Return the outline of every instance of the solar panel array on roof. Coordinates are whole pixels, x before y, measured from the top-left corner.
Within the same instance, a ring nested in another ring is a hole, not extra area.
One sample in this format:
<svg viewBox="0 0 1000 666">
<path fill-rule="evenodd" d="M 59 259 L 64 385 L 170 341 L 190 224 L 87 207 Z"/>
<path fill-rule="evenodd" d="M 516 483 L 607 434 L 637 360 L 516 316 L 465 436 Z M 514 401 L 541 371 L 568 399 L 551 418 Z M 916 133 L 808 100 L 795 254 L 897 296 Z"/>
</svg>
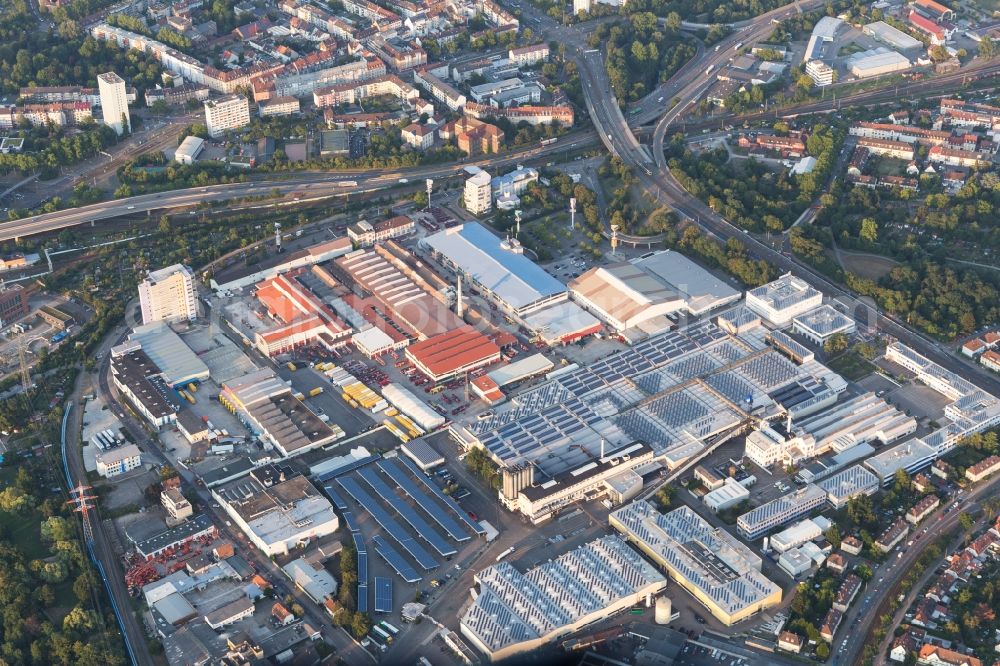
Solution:
<svg viewBox="0 0 1000 666">
<path fill-rule="evenodd" d="M 776 388 L 788 384 L 798 377 L 799 372 L 794 363 L 777 353 L 768 353 L 756 357 L 739 366 L 738 372 L 765 390 Z"/>
<path fill-rule="evenodd" d="M 528 417 L 506 425 L 497 430 L 480 437 L 480 442 L 494 455 L 506 464 L 514 464 L 523 460 L 536 460 L 555 451 L 565 449 L 568 444 L 583 439 L 593 439 L 595 430 L 606 431 L 610 425 L 579 399 L 572 398 L 561 404 L 555 405 Z M 609 441 L 614 444 L 620 443 L 621 433 L 606 432 Z"/>
<path fill-rule="evenodd" d="M 381 498 L 384 502 L 395 509 L 399 514 L 414 530 L 417 535 L 429 543 L 443 557 L 454 555 L 457 551 L 426 522 L 420 514 L 404 501 L 398 495 L 372 468 L 366 468 L 359 471 L 360 476 Z"/>
<path fill-rule="evenodd" d="M 353 513 L 350 511 L 343 511 L 343 516 L 345 523 L 349 529 L 352 533 L 360 531 L 355 521 Z"/>
<path fill-rule="evenodd" d="M 470 534 L 450 515 L 445 511 L 431 498 L 424 492 L 420 490 L 409 476 L 398 465 L 393 459 L 384 459 L 378 463 L 379 468 L 385 473 L 419 506 L 423 509 L 455 540 L 461 542 L 471 539 Z"/>
<path fill-rule="evenodd" d="M 348 506 L 342 497 L 330 484 L 325 484 L 323 487 L 325 491 L 337 509 L 343 511 L 347 510 Z"/>
<path fill-rule="evenodd" d="M 483 527 L 469 517 L 450 496 L 446 495 L 435 485 L 431 482 L 429 478 L 420 471 L 413 462 L 404 457 L 399 457 L 395 460 L 401 461 L 413 474 L 422 484 L 434 494 L 447 506 L 469 527 L 479 535 L 485 535 L 486 531 Z"/>
<path fill-rule="evenodd" d="M 352 476 L 337 478 L 338 483 L 348 492 L 356 502 L 366 509 L 386 532 L 395 540 L 427 571 L 435 568 L 439 565 L 416 540 L 408 534 L 396 520 L 368 493 L 361 486 Z"/>
<path fill-rule="evenodd" d="M 814 397 L 814 393 L 799 382 L 794 382 L 768 394 L 772 400 L 787 409 L 793 407 Z"/>
<path fill-rule="evenodd" d="M 400 554 L 395 548 L 380 536 L 374 536 L 375 550 L 406 582 L 411 583 L 419 582 L 422 578 L 416 571 Z"/>
<path fill-rule="evenodd" d="M 392 594 L 392 579 L 387 577 L 375 577 L 374 581 L 375 593 L 375 598 L 374 611 L 378 613 L 390 613 L 393 611 Z"/>
<path fill-rule="evenodd" d="M 352 535 L 357 555 L 358 588 L 357 601 L 357 606 L 358 612 L 367 612 L 368 604 L 367 584 L 368 578 L 368 566 L 366 545 L 361 534 L 355 531 Z"/>
</svg>

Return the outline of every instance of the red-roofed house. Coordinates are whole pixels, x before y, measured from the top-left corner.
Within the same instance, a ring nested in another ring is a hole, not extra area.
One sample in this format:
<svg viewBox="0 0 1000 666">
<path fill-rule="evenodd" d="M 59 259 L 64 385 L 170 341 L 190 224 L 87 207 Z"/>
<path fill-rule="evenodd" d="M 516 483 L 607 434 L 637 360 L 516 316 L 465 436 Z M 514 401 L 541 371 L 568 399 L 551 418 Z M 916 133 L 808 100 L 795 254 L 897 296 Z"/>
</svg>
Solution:
<svg viewBox="0 0 1000 666">
<path fill-rule="evenodd" d="M 962 654 L 953 650 L 948 649 L 929 644 L 926 644 L 921 647 L 918 657 L 917 663 L 926 666 L 983 666 L 982 661 L 975 657 Z"/>
<path fill-rule="evenodd" d="M 273 605 L 271 613 L 275 620 L 279 626 L 286 626 L 294 621 L 294 615 L 279 602 L 277 602 Z"/>
<path fill-rule="evenodd" d="M 943 45 L 950 36 L 944 27 L 932 20 L 920 14 L 915 11 L 911 11 L 908 17 L 910 24 L 930 37 L 932 45 Z"/>
<path fill-rule="evenodd" d="M 966 478 L 975 483 L 982 480 L 1000 470 L 1000 457 L 993 455 L 973 465 L 966 469 Z"/>
<path fill-rule="evenodd" d="M 990 348 L 982 354 L 979 359 L 980 364 L 987 368 L 996 372 L 1000 372 L 1000 354 Z"/>
</svg>

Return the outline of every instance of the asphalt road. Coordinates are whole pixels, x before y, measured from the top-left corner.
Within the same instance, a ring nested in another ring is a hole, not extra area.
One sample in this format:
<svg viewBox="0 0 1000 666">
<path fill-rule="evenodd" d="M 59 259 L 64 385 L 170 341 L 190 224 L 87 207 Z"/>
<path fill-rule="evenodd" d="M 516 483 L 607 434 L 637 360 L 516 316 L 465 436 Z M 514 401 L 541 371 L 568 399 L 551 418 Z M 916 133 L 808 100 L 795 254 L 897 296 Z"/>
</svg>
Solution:
<svg viewBox="0 0 1000 666">
<path fill-rule="evenodd" d="M 268 196 L 276 192 L 295 201 L 306 201 L 336 196 L 383 190 L 400 184 L 400 178 L 414 183 L 424 178 L 442 178 L 455 176 L 461 167 L 472 165 L 497 168 L 593 145 L 594 135 L 593 131 L 579 131 L 563 137 L 552 145 L 528 147 L 508 154 L 490 156 L 456 165 L 449 165 L 393 170 L 365 170 L 294 174 L 286 178 L 217 185 L 147 194 L 104 202 L 0 223 L 0 242 L 41 233 L 47 233 L 96 221 L 127 215 L 255 196 Z"/>
</svg>

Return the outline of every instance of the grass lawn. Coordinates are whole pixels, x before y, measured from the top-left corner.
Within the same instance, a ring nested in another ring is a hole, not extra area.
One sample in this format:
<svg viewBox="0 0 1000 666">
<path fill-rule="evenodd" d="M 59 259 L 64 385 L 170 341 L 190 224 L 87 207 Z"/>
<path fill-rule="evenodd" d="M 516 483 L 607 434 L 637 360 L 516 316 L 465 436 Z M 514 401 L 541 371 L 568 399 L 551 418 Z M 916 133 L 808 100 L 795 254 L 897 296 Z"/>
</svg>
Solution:
<svg viewBox="0 0 1000 666">
<path fill-rule="evenodd" d="M 879 280 L 887 274 L 899 263 L 891 258 L 865 253 L 852 253 L 841 249 L 841 258 L 844 269 L 860 277 L 873 280 Z"/>
<path fill-rule="evenodd" d="M 828 367 L 847 379 L 851 381 L 857 381 L 869 375 L 876 370 L 875 366 L 856 351 L 852 349 L 845 352 L 839 356 L 827 362 Z"/>
</svg>

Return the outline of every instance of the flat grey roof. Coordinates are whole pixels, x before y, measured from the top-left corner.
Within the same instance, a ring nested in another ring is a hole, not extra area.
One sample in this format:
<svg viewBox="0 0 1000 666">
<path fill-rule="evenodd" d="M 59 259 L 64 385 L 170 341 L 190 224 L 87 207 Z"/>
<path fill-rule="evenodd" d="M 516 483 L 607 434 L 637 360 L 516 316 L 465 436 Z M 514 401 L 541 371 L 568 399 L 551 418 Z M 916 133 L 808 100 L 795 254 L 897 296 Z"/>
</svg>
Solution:
<svg viewBox="0 0 1000 666">
<path fill-rule="evenodd" d="M 165 381 L 171 386 L 197 379 L 206 379 L 209 375 L 209 368 L 164 321 L 156 321 L 135 328 L 128 338 L 133 341 L 138 342 L 142 349 L 163 372 Z"/>
<path fill-rule="evenodd" d="M 647 257 L 636 260 L 635 265 L 656 277 L 683 297 L 689 310 L 694 314 L 704 312 L 718 306 L 738 299 L 741 293 L 721 279 L 691 260 L 677 252 L 665 250 Z"/>
</svg>

